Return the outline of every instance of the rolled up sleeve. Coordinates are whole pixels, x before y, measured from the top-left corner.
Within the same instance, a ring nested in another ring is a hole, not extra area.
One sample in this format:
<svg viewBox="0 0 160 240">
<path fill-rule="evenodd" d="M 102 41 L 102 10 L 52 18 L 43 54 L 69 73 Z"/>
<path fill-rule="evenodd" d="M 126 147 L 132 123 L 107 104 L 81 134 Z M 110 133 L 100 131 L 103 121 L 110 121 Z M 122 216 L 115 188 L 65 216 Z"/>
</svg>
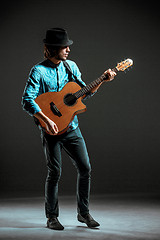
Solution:
<svg viewBox="0 0 160 240">
<path fill-rule="evenodd" d="M 35 98 L 39 95 L 40 85 L 41 75 L 38 70 L 34 67 L 33 67 L 29 75 L 29 77 L 24 90 L 22 98 L 22 102 L 21 103 L 24 111 L 25 110 L 29 115 L 33 116 L 36 113 L 42 110 L 40 108 L 38 105 L 35 101 Z"/>
</svg>

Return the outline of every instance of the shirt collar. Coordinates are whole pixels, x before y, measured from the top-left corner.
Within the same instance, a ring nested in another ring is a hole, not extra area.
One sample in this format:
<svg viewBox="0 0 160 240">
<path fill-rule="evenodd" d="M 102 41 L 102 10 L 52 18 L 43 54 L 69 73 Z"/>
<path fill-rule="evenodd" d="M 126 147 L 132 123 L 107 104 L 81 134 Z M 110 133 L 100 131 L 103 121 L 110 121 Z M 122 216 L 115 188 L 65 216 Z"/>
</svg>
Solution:
<svg viewBox="0 0 160 240">
<path fill-rule="evenodd" d="M 58 64 L 53 63 L 51 60 L 47 59 L 46 62 L 49 67 L 53 68 L 57 68 L 61 63 L 61 62 Z"/>
</svg>

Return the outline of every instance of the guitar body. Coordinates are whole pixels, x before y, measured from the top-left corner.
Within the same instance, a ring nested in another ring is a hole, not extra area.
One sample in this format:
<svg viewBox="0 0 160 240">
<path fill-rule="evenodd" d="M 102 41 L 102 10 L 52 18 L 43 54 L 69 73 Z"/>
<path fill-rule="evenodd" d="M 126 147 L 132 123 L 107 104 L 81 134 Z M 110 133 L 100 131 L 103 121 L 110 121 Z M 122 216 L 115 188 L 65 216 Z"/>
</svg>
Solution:
<svg viewBox="0 0 160 240">
<path fill-rule="evenodd" d="M 82 97 L 78 98 L 79 99 L 75 98 L 73 94 L 80 90 L 81 90 L 81 88 L 77 83 L 73 82 L 68 82 L 60 92 L 47 92 L 42 94 L 35 99 L 35 101 L 39 106 L 44 114 L 53 121 L 57 124 L 59 130 L 58 135 L 62 134 L 63 133 L 69 128 L 69 124 L 73 119 L 75 115 L 86 111 L 86 107 L 82 102 Z M 41 126 L 47 131 L 45 123 L 43 121 L 39 120 Z"/>
</svg>

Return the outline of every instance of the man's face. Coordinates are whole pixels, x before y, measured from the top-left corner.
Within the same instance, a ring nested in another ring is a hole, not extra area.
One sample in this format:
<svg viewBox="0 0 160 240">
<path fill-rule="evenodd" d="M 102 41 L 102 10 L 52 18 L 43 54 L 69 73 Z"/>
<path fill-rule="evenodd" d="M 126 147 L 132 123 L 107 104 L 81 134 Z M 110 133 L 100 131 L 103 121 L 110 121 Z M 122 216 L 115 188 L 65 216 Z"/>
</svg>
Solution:
<svg viewBox="0 0 160 240">
<path fill-rule="evenodd" d="M 66 47 L 60 47 L 60 49 L 58 53 L 55 57 L 58 61 L 59 60 L 65 61 L 67 58 L 69 54 L 70 50 L 69 46 L 64 46 Z"/>
</svg>

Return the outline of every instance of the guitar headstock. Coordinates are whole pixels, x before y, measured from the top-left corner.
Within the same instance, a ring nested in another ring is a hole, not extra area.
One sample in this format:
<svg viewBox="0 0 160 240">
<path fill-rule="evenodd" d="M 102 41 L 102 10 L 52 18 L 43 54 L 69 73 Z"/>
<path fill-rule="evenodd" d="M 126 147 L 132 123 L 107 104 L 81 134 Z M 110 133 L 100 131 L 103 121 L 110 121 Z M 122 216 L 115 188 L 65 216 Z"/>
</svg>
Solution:
<svg viewBox="0 0 160 240">
<path fill-rule="evenodd" d="M 133 65 L 133 60 L 128 58 L 128 59 L 125 60 L 117 64 L 116 69 L 118 71 L 124 71 L 128 68 Z"/>
</svg>

